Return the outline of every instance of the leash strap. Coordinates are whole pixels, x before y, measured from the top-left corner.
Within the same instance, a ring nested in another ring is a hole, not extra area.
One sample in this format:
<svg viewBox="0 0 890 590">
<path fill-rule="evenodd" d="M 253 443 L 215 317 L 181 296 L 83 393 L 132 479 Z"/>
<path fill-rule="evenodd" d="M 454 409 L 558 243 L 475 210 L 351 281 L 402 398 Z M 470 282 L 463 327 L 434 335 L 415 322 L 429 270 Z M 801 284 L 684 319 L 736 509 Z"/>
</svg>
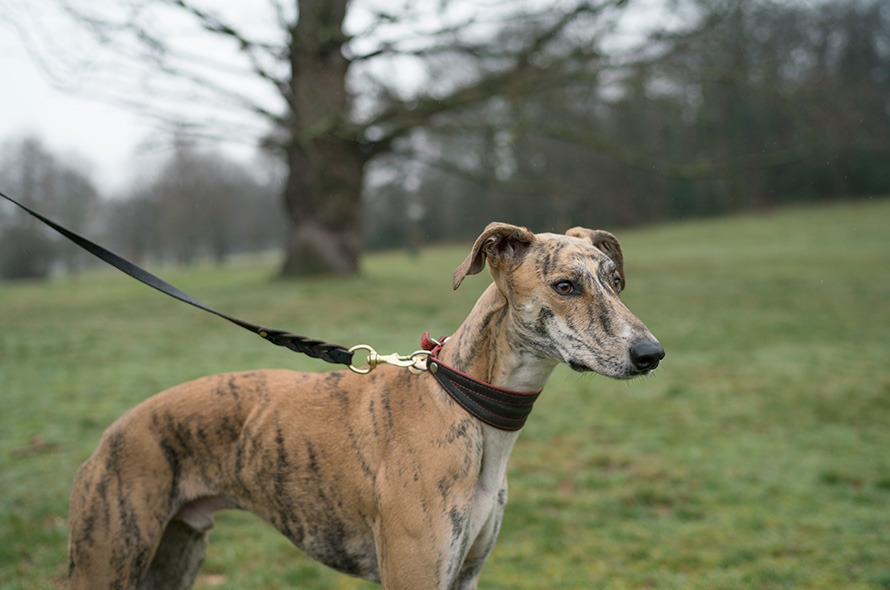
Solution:
<svg viewBox="0 0 890 590">
<path fill-rule="evenodd" d="M 425 333 L 422 339 L 422 346 L 431 352 L 426 361 L 428 370 L 449 396 L 470 414 L 486 424 L 505 431 L 515 431 L 522 428 L 531 412 L 534 404 L 541 392 L 520 392 L 497 387 L 478 380 L 441 362 L 437 355 L 443 345 L 430 344 L 429 334 Z"/>
<path fill-rule="evenodd" d="M 260 336 L 273 344 L 335 364 L 351 365 L 353 353 L 339 345 L 330 344 L 281 330 L 268 328 L 239 319 L 214 309 L 199 301 L 158 277 L 86 238 L 56 223 L 1 192 L 0 196 L 11 202 L 87 251 L 135 279 L 167 295 L 229 321 Z"/>
</svg>

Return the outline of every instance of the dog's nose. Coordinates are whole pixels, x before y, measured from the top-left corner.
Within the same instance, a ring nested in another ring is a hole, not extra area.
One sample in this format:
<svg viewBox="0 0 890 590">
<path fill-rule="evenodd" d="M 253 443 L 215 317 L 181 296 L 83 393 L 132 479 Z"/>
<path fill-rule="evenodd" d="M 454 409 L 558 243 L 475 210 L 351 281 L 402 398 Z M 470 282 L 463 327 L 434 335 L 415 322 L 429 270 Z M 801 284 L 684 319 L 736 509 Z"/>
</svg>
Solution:
<svg viewBox="0 0 890 590">
<path fill-rule="evenodd" d="M 644 339 L 636 341 L 632 344 L 629 351 L 631 360 L 635 367 L 641 371 L 646 371 L 655 369 L 658 365 L 660 360 L 664 358 L 665 352 L 663 348 L 657 340 L 653 339 Z"/>
</svg>

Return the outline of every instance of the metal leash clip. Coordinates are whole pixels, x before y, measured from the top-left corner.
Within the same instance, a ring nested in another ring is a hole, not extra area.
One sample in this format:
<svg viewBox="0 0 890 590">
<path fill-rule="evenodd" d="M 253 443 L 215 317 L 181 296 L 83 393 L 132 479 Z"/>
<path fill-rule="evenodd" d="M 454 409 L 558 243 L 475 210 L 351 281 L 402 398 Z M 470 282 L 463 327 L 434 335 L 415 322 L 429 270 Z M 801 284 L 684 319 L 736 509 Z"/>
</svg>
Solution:
<svg viewBox="0 0 890 590">
<path fill-rule="evenodd" d="M 409 355 L 400 355 L 396 353 L 381 355 L 369 345 L 360 344 L 350 348 L 348 352 L 352 353 L 363 350 L 367 352 L 367 366 L 363 367 L 357 367 L 354 363 L 349 365 L 349 369 L 358 374 L 368 374 L 381 364 L 387 364 L 399 367 L 409 368 L 412 373 L 419 373 L 426 370 L 426 359 L 431 353 L 425 350 L 419 350 L 414 352 Z"/>
</svg>

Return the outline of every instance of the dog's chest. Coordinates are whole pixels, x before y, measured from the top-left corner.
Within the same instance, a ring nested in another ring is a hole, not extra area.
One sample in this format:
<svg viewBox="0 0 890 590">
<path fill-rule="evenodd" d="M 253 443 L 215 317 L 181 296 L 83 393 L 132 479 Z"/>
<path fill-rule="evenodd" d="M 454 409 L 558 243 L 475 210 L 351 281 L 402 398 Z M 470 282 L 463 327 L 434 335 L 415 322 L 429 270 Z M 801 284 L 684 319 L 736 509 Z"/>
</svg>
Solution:
<svg viewBox="0 0 890 590">
<path fill-rule="evenodd" d="M 470 534 L 474 538 L 478 536 L 487 523 L 493 519 L 500 520 L 506 503 L 506 471 L 508 459 L 520 432 L 508 432 L 486 427 L 486 433 L 483 449 L 482 464 L 476 488 Z"/>
<path fill-rule="evenodd" d="M 306 502 L 307 498 L 303 496 L 302 509 L 313 503 L 311 514 L 295 507 L 272 518 L 273 523 L 295 544 L 311 557 L 340 572 L 379 582 L 378 548 L 373 530 L 354 515 L 343 513 L 344 506 L 337 502 L 326 505 L 316 502 Z M 465 498 L 463 505 L 457 512 L 466 514 L 470 517 L 460 523 L 460 531 L 456 530 L 458 523 L 447 517 L 454 512 L 443 513 L 442 520 L 430 519 L 429 526 L 441 526 L 444 534 L 442 550 L 447 551 L 450 546 L 463 546 L 465 551 L 450 555 L 460 561 L 477 552 L 487 553 L 494 541 L 506 501 L 506 486 L 505 475 L 507 459 L 518 434 L 496 431 L 493 436 L 486 436 L 481 464 L 473 496 Z M 434 500 L 417 497 L 418 506 L 432 505 Z M 406 515 L 381 514 L 381 518 L 400 518 Z"/>
</svg>

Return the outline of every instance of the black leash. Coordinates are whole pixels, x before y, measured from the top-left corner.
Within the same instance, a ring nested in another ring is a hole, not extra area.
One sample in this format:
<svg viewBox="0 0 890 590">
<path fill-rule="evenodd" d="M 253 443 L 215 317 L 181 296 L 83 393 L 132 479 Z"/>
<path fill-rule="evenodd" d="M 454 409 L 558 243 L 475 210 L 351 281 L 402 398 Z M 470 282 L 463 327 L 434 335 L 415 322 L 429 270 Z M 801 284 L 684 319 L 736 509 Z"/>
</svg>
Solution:
<svg viewBox="0 0 890 590">
<path fill-rule="evenodd" d="M 86 238 L 54 222 L 8 196 L 0 192 L 0 196 L 6 199 L 100 259 L 137 280 L 165 294 L 198 308 L 216 315 L 256 334 L 272 343 L 326 362 L 351 366 L 354 353 L 340 345 L 330 344 L 281 330 L 268 328 L 239 319 L 214 309 L 201 302 L 147 271 Z"/>
</svg>

